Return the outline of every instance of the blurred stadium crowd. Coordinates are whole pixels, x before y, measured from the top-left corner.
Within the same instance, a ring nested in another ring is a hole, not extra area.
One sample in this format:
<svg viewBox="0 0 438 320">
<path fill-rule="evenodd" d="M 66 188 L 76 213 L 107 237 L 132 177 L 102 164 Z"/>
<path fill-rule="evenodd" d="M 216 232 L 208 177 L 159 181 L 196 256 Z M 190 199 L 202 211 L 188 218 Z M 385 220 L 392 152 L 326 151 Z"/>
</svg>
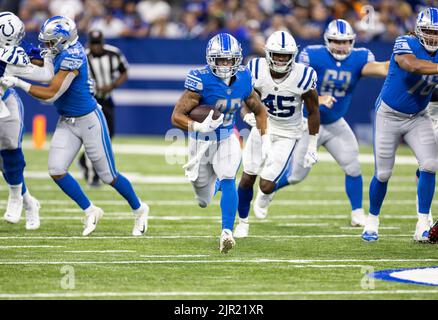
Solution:
<svg viewBox="0 0 438 320">
<path fill-rule="evenodd" d="M 230 33 L 240 40 L 252 40 L 256 47 L 263 44 L 266 36 L 277 30 L 287 29 L 294 35 L 303 39 L 320 39 L 330 19 L 341 18 L 348 20 L 358 33 L 358 41 L 369 41 L 375 39 L 391 41 L 399 35 L 413 30 L 416 13 L 424 7 L 435 4 L 436 0 L 233 0 L 174 0 L 170 1 L 154 0 L 28 0 L 14 1 L 2 0 L 2 10 L 16 11 L 25 23 L 27 31 L 38 31 L 43 21 L 50 16 L 62 14 L 74 18 L 80 31 L 86 32 L 92 29 L 99 29 L 103 31 L 106 38 L 123 37 L 195 38 L 208 38 L 220 31 Z"/>
</svg>

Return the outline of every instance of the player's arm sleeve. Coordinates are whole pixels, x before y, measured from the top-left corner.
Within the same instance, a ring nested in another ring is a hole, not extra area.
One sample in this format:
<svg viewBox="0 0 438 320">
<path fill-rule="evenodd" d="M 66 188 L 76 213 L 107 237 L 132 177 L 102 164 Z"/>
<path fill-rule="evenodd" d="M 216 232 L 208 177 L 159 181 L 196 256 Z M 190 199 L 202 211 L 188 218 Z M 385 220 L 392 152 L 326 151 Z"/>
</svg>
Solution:
<svg viewBox="0 0 438 320">
<path fill-rule="evenodd" d="M 312 68 L 311 67 L 307 67 L 305 71 L 303 73 L 302 80 L 299 82 L 298 87 L 299 87 L 303 90 L 303 94 L 311 90 L 316 89 L 317 85 L 317 75 L 316 71 Z"/>
<path fill-rule="evenodd" d="M 407 37 L 405 36 L 401 36 L 396 39 L 393 49 L 393 53 L 396 54 L 400 55 L 405 54 L 414 54 L 413 50 L 410 45 Z"/>
<path fill-rule="evenodd" d="M 51 57 L 46 56 L 44 59 L 44 65 L 41 67 L 30 63 L 24 66 L 8 65 L 7 66 L 5 74 L 9 75 L 13 75 L 21 78 L 33 81 L 44 83 L 49 83 L 53 79 L 54 75 L 54 69 L 53 62 Z"/>
<path fill-rule="evenodd" d="M 204 88 L 203 87 L 203 82 L 199 72 L 195 70 L 192 70 L 187 74 L 184 86 L 186 89 L 199 94 L 202 94 Z"/>
<path fill-rule="evenodd" d="M 309 53 L 307 47 L 306 47 L 299 53 L 298 58 L 298 62 L 303 64 L 307 66 L 310 66 L 310 60 Z"/>
</svg>

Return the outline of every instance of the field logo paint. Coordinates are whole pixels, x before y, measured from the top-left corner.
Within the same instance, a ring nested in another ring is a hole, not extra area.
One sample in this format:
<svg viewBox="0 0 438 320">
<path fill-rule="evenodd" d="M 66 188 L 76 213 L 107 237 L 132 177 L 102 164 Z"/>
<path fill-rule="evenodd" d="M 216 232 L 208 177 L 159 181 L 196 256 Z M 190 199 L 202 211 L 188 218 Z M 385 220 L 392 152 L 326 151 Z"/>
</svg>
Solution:
<svg viewBox="0 0 438 320">
<path fill-rule="evenodd" d="M 429 267 L 412 268 L 396 269 L 391 269 L 378 271 L 368 274 L 368 276 L 376 279 L 406 283 L 413 284 L 432 286 L 438 286 L 438 266 L 431 266 Z"/>
</svg>

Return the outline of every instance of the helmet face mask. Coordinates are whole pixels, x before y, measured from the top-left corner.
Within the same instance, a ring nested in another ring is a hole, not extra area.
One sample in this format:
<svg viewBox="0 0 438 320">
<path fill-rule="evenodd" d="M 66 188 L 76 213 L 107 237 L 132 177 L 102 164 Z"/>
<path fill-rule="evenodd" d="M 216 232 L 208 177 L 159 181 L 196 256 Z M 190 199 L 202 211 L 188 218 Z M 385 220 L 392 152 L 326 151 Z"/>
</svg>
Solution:
<svg viewBox="0 0 438 320">
<path fill-rule="evenodd" d="M 438 8 L 429 8 L 419 13 L 415 29 L 415 33 L 419 39 L 424 48 L 429 52 L 435 52 L 438 48 Z"/>
<path fill-rule="evenodd" d="M 350 54 L 354 46 L 356 35 L 348 22 L 342 19 L 332 20 L 328 26 L 324 34 L 325 45 L 334 58 L 341 61 L 346 59 Z"/>
<path fill-rule="evenodd" d="M 207 63 L 214 74 L 221 79 L 228 79 L 235 75 L 242 61 L 242 51 L 240 43 L 232 36 L 224 32 L 213 37 L 208 43 L 206 51 L 206 57 Z"/>
<path fill-rule="evenodd" d="M 267 39 L 265 47 L 265 53 L 267 62 L 270 69 L 275 72 L 280 73 L 287 73 L 291 71 L 294 65 L 296 55 L 298 51 L 295 40 L 288 32 L 282 31 L 276 31 Z"/>
<path fill-rule="evenodd" d="M 0 12 L 0 47 L 16 46 L 20 45 L 21 42 L 25 35 L 25 30 L 24 23 L 14 14 L 10 12 Z"/>
<path fill-rule="evenodd" d="M 42 46 L 40 46 L 43 54 L 49 52 L 55 55 L 59 54 L 63 50 L 76 43 L 78 39 L 77 30 L 74 21 L 67 17 L 61 16 L 57 16 L 47 19 L 42 27 L 38 37 L 39 41 L 42 42 Z"/>
</svg>

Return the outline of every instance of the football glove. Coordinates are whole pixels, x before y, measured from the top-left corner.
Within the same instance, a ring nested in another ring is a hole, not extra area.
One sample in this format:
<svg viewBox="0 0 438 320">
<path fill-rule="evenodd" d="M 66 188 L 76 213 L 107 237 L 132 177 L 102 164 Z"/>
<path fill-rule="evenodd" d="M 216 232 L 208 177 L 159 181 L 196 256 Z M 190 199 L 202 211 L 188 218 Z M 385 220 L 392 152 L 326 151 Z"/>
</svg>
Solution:
<svg viewBox="0 0 438 320">
<path fill-rule="evenodd" d="M 195 121 L 192 122 L 192 127 L 193 131 L 203 133 L 211 132 L 217 129 L 223 122 L 223 120 L 224 114 L 221 114 L 219 118 L 213 121 L 213 117 L 214 111 L 212 110 L 211 109 L 208 115 L 202 123 Z"/>
<path fill-rule="evenodd" d="M 303 167 L 305 168 L 309 168 L 313 166 L 318 160 L 317 151 L 317 135 L 309 135 L 309 142 L 307 151 L 305 155 L 304 160 Z"/>
<path fill-rule="evenodd" d="M 261 137 L 262 141 L 261 149 L 262 155 L 262 161 L 264 161 L 267 157 L 271 149 L 272 142 L 271 141 L 271 136 L 268 134 L 266 133 Z"/>
</svg>

